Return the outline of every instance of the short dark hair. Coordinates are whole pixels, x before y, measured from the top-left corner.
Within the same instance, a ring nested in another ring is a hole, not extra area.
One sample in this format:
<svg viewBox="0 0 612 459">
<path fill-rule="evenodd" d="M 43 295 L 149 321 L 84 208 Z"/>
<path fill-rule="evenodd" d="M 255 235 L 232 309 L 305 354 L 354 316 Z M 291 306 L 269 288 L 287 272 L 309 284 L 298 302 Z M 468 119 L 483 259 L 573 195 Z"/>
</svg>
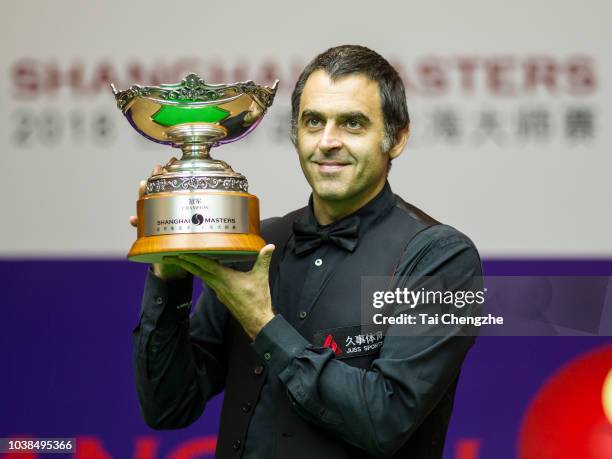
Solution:
<svg viewBox="0 0 612 459">
<path fill-rule="evenodd" d="M 348 75 L 361 74 L 373 81 L 378 83 L 385 128 L 385 139 L 382 149 L 387 151 L 396 143 L 400 131 L 409 127 L 410 121 L 406 101 L 404 85 L 397 71 L 387 60 L 374 51 L 366 47 L 357 45 L 343 45 L 330 48 L 317 56 L 304 68 L 297 81 L 291 97 L 292 106 L 291 127 L 291 137 L 294 144 L 296 143 L 297 125 L 299 114 L 299 107 L 301 96 L 307 80 L 313 72 L 323 69 L 333 81 Z"/>
</svg>

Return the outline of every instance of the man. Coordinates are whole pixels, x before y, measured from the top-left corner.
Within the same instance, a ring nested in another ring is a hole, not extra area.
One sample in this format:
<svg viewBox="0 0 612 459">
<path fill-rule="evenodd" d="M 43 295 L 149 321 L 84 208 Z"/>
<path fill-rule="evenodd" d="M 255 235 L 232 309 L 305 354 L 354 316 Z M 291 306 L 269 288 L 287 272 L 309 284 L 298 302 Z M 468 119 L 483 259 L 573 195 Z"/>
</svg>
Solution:
<svg viewBox="0 0 612 459">
<path fill-rule="evenodd" d="M 253 266 L 235 270 L 193 254 L 172 257 L 148 274 L 140 323 L 134 333 L 136 377 L 141 408 L 147 424 L 157 429 L 186 427 L 200 416 L 208 399 L 225 389 L 216 457 L 281 458 L 441 457 L 459 371 L 473 338 L 454 336 L 398 337 L 391 328 L 370 334 L 369 346 L 355 347 L 362 326 L 360 289 L 362 276 L 432 276 L 451 275 L 465 280 L 481 274 L 479 255 L 471 241 L 457 230 L 437 222 L 393 194 L 386 179 L 391 161 L 402 153 L 410 131 L 403 84 L 396 71 L 378 54 L 361 46 L 339 46 L 320 54 L 303 70 L 292 95 L 292 135 L 302 170 L 313 191 L 308 206 L 284 217 L 262 222 L 262 237 L 272 243 L 263 248 Z M 189 318 L 192 275 L 203 279 L 204 292 Z"/>
</svg>

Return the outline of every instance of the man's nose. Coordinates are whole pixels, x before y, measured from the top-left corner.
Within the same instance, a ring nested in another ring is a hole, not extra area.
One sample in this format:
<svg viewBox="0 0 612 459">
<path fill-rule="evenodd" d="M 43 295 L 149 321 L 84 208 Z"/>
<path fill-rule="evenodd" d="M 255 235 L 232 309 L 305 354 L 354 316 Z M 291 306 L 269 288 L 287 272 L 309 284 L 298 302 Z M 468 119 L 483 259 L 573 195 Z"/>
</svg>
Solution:
<svg viewBox="0 0 612 459">
<path fill-rule="evenodd" d="M 337 126 L 333 123 L 327 123 L 323 131 L 322 136 L 319 142 L 319 148 L 324 152 L 332 151 L 338 149 L 342 147 L 342 143 L 340 139 L 338 130 Z"/>
</svg>

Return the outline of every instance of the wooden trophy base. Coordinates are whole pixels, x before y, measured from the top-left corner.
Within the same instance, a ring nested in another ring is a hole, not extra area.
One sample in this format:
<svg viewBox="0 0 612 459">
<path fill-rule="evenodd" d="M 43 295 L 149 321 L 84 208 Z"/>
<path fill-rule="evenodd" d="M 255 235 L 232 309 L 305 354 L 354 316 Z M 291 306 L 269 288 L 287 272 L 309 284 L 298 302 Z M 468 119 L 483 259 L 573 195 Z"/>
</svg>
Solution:
<svg viewBox="0 0 612 459">
<path fill-rule="evenodd" d="M 128 254 L 128 259 L 135 262 L 152 263 L 161 263 L 164 256 L 175 256 L 182 253 L 200 254 L 217 260 L 226 262 L 254 260 L 261 248 L 265 246 L 265 242 L 259 234 L 259 202 L 257 197 L 248 193 L 236 192 L 228 192 L 198 191 L 189 193 L 189 196 L 206 200 L 206 196 L 246 197 L 248 201 L 248 233 L 201 232 L 195 233 L 182 233 L 155 235 L 145 235 L 145 225 L 138 223 L 138 237 L 132 246 Z M 137 211 L 139 222 L 144 222 L 146 217 L 143 213 L 146 200 L 167 199 L 173 195 L 169 193 L 160 193 L 149 196 L 145 196 L 137 201 Z M 149 205 L 155 205 L 154 200 Z"/>
</svg>

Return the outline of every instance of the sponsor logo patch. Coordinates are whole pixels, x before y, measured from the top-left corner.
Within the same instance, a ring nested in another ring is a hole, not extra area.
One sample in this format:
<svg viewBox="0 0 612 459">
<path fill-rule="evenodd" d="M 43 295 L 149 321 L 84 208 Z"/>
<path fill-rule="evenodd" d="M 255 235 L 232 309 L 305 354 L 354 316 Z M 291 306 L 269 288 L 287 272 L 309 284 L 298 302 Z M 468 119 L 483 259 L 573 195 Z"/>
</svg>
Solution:
<svg viewBox="0 0 612 459">
<path fill-rule="evenodd" d="M 357 326 L 341 327 L 333 329 L 322 330 L 315 332 L 313 339 L 313 345 L 320 347 L 331 348 L 339 359 L 361 356 L 375 353 L 382 347 L 384 340 L 383 329 L 371 326 L 367 326 L 355 325 Z"/>
</svg>

